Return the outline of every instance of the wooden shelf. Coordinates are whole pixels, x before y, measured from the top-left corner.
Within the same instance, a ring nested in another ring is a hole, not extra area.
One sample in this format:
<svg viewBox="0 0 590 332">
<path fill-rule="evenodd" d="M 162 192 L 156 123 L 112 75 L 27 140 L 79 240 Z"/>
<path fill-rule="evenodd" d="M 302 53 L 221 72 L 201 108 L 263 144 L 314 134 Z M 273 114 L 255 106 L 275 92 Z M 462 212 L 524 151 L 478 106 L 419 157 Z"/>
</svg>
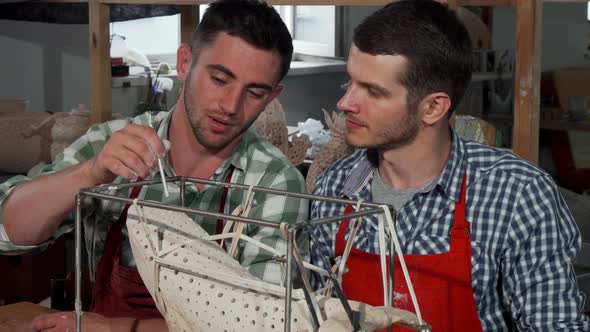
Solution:
<svg viewBox="0 0 590 332">
<path fill-rule="evenodd" d="M 274 5 L 337 5 L 354 6 L 361 5 L 365 6 L 376 5 L 385 5 L 391 2 L 391 0 L 268 0 L 268 2 Z M 186 5 L 193 5 L 206 4 L 211 1 L 205 0 L 98 0 L 99 2 L 107 4 L 163 4 Z M 509 6 L 513 4 L 513 0 L 456 0 L 453 5 L 468 6 Z M 48 0 L 51 1 L 75 1 L 75 0 Z"/>
</svg>

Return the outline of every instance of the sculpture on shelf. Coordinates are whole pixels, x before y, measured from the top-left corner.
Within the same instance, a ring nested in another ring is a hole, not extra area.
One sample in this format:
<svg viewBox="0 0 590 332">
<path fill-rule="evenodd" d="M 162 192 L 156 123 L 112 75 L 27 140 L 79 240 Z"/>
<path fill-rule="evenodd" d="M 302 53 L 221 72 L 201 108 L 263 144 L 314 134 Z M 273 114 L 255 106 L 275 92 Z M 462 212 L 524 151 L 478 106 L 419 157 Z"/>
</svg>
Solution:
<svg viewBox="0 0 590 332">
<path fill-rule="evenodd" d="M 309 139 L 306 135 L 296 136 L 292 136 L 291 142 L 289 139 L 286 116 L 285 112 L 277 99 L 274 99 L 259 116 L 252 126 L 254 131 L 278 148 L 285 154 L 294 165 L 298 165 L 302 163 L 305 157 L 306 151 L 311 147 L 311 143 Z"/>
<path fill-rule="evenodd" d="M 90 118 L 90 111 L 86 109 L 85 105 L 79 104 L 77 109 L 73 109 L 68 112 L 58 112 L 51 115 L 34 124 L 31 124 L 27 130 L 22 133 L 23 137 L 30 137 L 39 135 L 45 140 L 50 143 L 50 154 L 51 160 L 46 162 L 55 161 L 56 157 L 60 153 L 68 146 L 85 133 L 91 125 Z M 113 118 L 116 119 L 122 116 L 114 114 Z"/>
<path fill-rule="evenodd" d="M 334 112 L 330 115 L 326 110 L 322 110 L 324 114 L 326 123 L 330 131 L 331 137 L 330 141 L 322 146 L 310 167 L 307 174 L 306 181 L 308 191 L 312 191 L 317 177 L 334 162 L 341 157 L 354 151 L 354 149 L 346 143 L 345 138 L 346 125 L 345 124 L 346 119 L 343 113 Z"/>
</svg>

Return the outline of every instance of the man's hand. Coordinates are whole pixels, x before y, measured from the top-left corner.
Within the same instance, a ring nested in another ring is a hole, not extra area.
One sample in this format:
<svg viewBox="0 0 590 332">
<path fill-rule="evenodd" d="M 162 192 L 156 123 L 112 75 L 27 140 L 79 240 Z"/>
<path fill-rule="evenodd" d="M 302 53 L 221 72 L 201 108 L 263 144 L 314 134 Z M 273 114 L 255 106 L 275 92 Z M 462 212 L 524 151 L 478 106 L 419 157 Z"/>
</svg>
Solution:
<svg viewBox="0 0 590 332">
<path fill-rule="evenodd" d="M 135 180 L 139 177 L 148 177 L 157 166 L 157 157 L 163 157 L 166 152 L 166 148 L 164 144 L 157 134 L 155 130 L 147 126 L 130 124 L 121 130 L 115 132 L 98 155 L 89 161 L 87 165 L 87 173 L 95 184 L 100 184 L 112 182 L 118 176 L 126 178 L 130 180 Z"/>
<path fill-rule="evenodd" d="M 76 317 L 74 312 L 60 312 L 56 313 L 50 314 L 40 316 L 34 319 L 31 326 L 33 332 L 74 332 L 76 325 Z M 93 313 L 84 312 L 82 316 L 82 330 L 85 332 L 111 332 L 111 319 L 105 317 L 101 315 Z"/>
</svg>

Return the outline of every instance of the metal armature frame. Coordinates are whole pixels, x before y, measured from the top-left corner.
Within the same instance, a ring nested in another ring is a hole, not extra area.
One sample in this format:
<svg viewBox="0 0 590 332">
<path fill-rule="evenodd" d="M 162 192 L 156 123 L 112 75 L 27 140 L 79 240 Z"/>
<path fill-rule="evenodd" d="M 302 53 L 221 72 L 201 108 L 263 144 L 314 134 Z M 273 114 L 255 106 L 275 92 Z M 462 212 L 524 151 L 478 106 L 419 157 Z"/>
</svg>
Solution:
<svg viewBox="0 0 590 332">
<path fill-rule="evenodd" d="M 335 203 L 359 205 L 363 210 L 356 211 L 349 214 L 313 220 L 305 223 L 290 224 L 286 226 L 287 232 L 287 255 L 286 263 L 287 267 L 285 303 L 285 331 L 290 332 L 291 326 L 291 306 L 293 281 L 292 274 L 295 233 L 300 230 L 349 218 L 357 218 L 383 212 L 382 205 L 373 203 L 321 196 L 309 194 L 297 193 L 267 188 L 187 177 L 166 177 L 168 183 L 176 183 L 180 188 L 180 206 L 169 205 L 152 201 L 138 200 L 136 201 L 139 206 L 143 206 L 185 213 L 189 215 L 197 215 L 279 229 L 281 224 L 274 222 L 255 219 L 214 212 L 185 208 L 185 191 L 187 183 L 211 185 L 222 188 L 249 190 L 288 197 L 323 201 Z M 82 202 L 85 197 L 95 198 L 131 204 L 136 200 L 107 193 L 103 191 L 114 191 L 139 186 L 147 186 L 161 183 L 160 179 L 148 180 L 122 184 L 107 184 L 80 190 L 76 198 L 75 233 L 75 296 L 76 332 L 82 332 L 81 321 L 82 312 L 81 295 L 81 285 L 82 209 Z M 393 264 L 389 269 L 393 271 Z"/>
</svg>

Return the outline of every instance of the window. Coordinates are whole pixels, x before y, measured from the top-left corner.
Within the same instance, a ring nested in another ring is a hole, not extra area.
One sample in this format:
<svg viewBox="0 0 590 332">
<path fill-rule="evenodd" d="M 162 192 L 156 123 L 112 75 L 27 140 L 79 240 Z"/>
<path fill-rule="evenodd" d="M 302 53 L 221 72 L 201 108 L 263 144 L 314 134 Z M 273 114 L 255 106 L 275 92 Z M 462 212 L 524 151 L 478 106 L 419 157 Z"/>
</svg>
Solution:
<svg viewBox="0 0 590 332">
<path fill-rule="evenodd" d="M 338 51 L 339 47 L 338 42 L 337 15 L 339 9 L 334 6 L 275 6 L 292 34 L 294 41 L 294 52 L 300 54 L 327 57 L 339 56 Z M 174 66 L 176 59 L 176 53 L 180 40 L 180 15 L 173 15 L 110 23 L 111 34 L 116 37 L 118 45 L 133 49 L 147 56 L 150 62 L 157 62 L 164 61 Z M 201 5 L 199 9 L 201 18 L 208 5 Z M 110 50 L 113 54 L 114 43 Z"/>
<path fill-rule="evenodd" d="M 294 51 L 296 53 L 315 56 L 332 57 L 339 55 L 337 51 L 339 47 L 336 35 L 338 30 L 336 26 L 337 22 L 337 8 L 334 6 L 274 6 L 279 13 L 293 37 Z M 199 11 L 201 19 L 208 5 L 206 5 L 200 5 Z"/>
<path fill-rule="evenodd" d="M 329 57 L 333 57 L 337 55 L 336 35 L 336 6 L 275 6 L 292 34 L 295 52 L 301 54 Z"/>
<path fill-rule="evenodd" d="M 174 54 L 174 62 L 176 52 L 180 42 L 180 15 L 173 15 L 171 16 L 164 16 L 140 19 L 135 20 L 111 23 L 110 26 L 111 35 L 122 36 L 126 47 L 134 49 L 145 55 L 151 60 L 161 59 L 167 55 Z"/>
</svg>

